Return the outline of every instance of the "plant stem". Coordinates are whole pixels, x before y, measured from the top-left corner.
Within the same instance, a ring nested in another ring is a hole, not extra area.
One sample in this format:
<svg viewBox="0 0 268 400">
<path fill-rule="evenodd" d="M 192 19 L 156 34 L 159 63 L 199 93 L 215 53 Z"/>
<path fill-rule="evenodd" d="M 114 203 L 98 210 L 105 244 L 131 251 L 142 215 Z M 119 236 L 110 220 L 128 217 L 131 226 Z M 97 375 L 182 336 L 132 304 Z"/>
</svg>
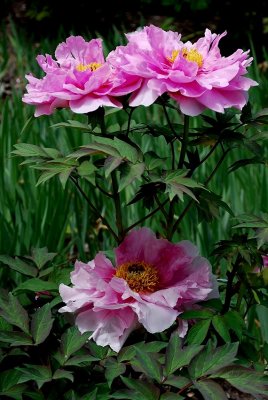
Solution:
<svg viewBox="0 0 268 400">
<path fill-rule="evenodd" d="M 113 195 L 109 193 L 105 190 L 96 182 L 96 186 L 100 191 L 101 192 L 106 196 L 112 198 L 113 198 Z"/>
<path fill-rule="evenodd" d="M 207 185 L 213 177 L 224 160 L 225 157 L 231 149 L 229 147 L 228 149 L 223 151 L 223 153 L 216 166 L 212 172 L 206 180 L 204 184 L 205 185 Z"/>
<path fill-rule="evenodd" d="M 194 200 L 191 200 L 187 205 L 182 212 L 180 216 L 176 222 L 173 227 L 172 232 L 171 239 L 174 234 L 182 220 L 189 210 L 194 203 Z M 205 185 L 207 185 L 213 177 L 216 172 L 224 160 L 225 157 L 230 150 L 231 149 L 228 149 L 224 151 L 222 155 L 211 174 L 209 175 L 204 184 Z"/>
<path fill-rule="evenodd" d="M 191 382 L 187 384 L 183 387 L 177 392 L 178 395 L 182 393 L 193 385 L 193 383 Z"/>
<path fill-rule="evenodd" d="M 198 168 L 211 156 L 218 146 L 220 142 L 220 137 L 215 144 L 214 144 L 210 150 L 206 155 L 207 156 L 204 156 L 202 160 L 200 160 L 199 164 L 190 170 L 189 174 L 186 176 L 192 176 L 193 172 Z"/>
<path fill-rule="evenodd" d="M 116 224 L 118 232 L 118 238 L 119 244 L 124 238 L 125 234 L 123 226 L 122 213 L 121 207 L 120 196 L 118 190 L 118 185 L 115 171 L 114 170 L 111 174 L 113 191 L 113 198 L 115 207 L 116 219 Z"/>
<path fill-rule="evenodd" d="M 159 205 L 159 207 L 158 207 L 144 217 L 139 220 L 130 226 L 126 229 L 125 228 L 125 232 L 127 232 L 136 226 L 143 222 L 149 218 L 157 212 L 162 209 L 162 208 L 168 201 L 168 199 L 167 198 L 164 202 Z"/>
<path fill-rule="evenodd" d="M 182 144 L 179 161 L 178 167 L 179 169 L 183 168 L 183 166 L 186 154 L 188 143 L 189 126 L 189 122 L 190 120 L 189 116 L 185 115 L 184 120 L 184 128 Z"/>
<path fill-rule="evenodd" d="M 181 141 L 181 138 L 177 133 L 174 128 L 169 117 L 169 115 L 167 111 L 166 107 L 163 103 L 163 108 L 166 119 L 170 129 L 172 132 L 174 136 L 177 140 Z"/>
<path fill-rule="evenodd" d="M 136 108 L 131 108 L 129 113 L 126 111 L 128 115 L 128 123 L 127 127 L 126 136 L 128 137 L 130 131 L 131 117 L 135 109 Z"/>
<path fill-rule="evenodd" d="M 182 144 L 179 161 L 178 168 L 178 170 L 182 168 L 184 163 L 187 149 L 188 142 L 189 126 L 189 116 L 185 115 L 184 120 L 184 127 Z M 173 235 L 173 225 L 174 211 L 176 199 L 176 197 L 174 197 L 170 204 L 169 212 L 167 222 L 167 232 L 166 236 L 168 240 L 171 240 Z"/>
<path fill-rule="evenodd" d="M 170 142 L 172 157 L 172 170 L 176 169 L 175 168 L 175 157 L 174 142 L 172 141 Z"/>
<path fill-rule="evenodd" d="M 227 272 L 227 284 L 226 291 L 225 300 L 222 311 L 222 314 L 225 314 L 229 309 L 231 304 L 231 300 L 233 295 L 233 281 L 237 272 L 239 265 L 241 261 L 241 257 L 238 256 L 234 265 L 233 266 L 232 270 Z"/>
<path fill-rule="evenodd" d="M 77 179 L 71 176 L 71 179 L 80 193 L 84 198 L 86 200 L 90 207 L 101 220 L 103 221 L 104 225 L 106 225 L 108 229 L 113 236 L 117 242 L 119 242 L 119 238 L 118 237 L 106 219 L 98 210 L 81 187 L 78 182 Z"/>
</svg>

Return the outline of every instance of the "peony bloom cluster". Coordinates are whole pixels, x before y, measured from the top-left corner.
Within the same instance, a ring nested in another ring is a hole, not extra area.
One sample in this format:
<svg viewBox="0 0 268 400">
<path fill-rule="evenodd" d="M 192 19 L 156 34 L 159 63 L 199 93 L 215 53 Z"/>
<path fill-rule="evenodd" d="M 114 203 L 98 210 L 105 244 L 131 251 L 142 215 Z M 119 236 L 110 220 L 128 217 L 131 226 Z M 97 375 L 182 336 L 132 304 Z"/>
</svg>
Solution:
<svg viewBox="0 0 268 400">
<path fill-rule="evenodd" d="M 71 36 L 64 42 L 59 44 L 55 52 L 56 61 L 49 55 L 40 55 L 36 58 L 40 66 L 46 74 L 44 78 L 38 79 L 31 75 L 25 75 L 29 83 L 26 87 L 27 91 L 22 100 L 26 103 L 36 106 L 35 116 L 46 115 L 52 114 L 56 108 L 69 108 L 76 113 L 88 113 L 94 111 L 101 106 L 122 107 L 122 105 L 115 97 L 122 96 L 131 92 L 140 86 L 141 80 L 130 77 L 125 77 L 123 72 L 118 71 L 104 60 L 102 45 L 101 39 L 94 39 L 87 42 L 80 36 Z"/>
<path fill-rule="evenodd" d="M 198 115 L 207 108 L 219 112 L 224 112 L 224 108 L 233 107 L 241 110 L 247 101 L 247 92 L 251 86 L 256 86 L 256 82 L 244 76 L 247 72 L 247 67 L 251 64 L 252 58 L 248 58 L 248 51 L 244 52 L 240 49 L 227 57 L 222 57 L 218 45 L 221 38 L 226 35 L 226 32 L 220 35 L 213 34 L 207 29 L 204 37 L 199 39 L 196 43 L 187 42 L 183 43 L 179 34 L 171 31 L 167 32 L 155 26 L 148 26 L 141 30 L 126 35 L 129 42 L 126 46 L 119 47 L 109 55 L 108 59 L 115 67 L 119 67 L 130 76 L 141 77 L 143 80 L 142 85 L 132 94 L 129 104 L 134 107 L 140 105 L 150 106 L 162 94 L 167 93 L 178 102 L 180 108 L 183 113 L 190 116 Z"/>
<path fill-rule="evenodd" d="M 60 312 L 74 313 L 76 317 L 76 324 L 81 332 L 92 331 L 91 337 L 101 346 L 109 345 L 112 349 L 118 352 L 131 332 L 141 325 L 150 333 L 162 332 L 173 324 L 183 310 L 190 308 L 197 302 L 218 296 L 217 284 L 209 263 L 205 258 L 199 256 L 197 248 L 191 242 L 185 241 L 175 244 L 163 239 L 159 239 L 147 228 L 142 228 L 131 232 L 115 250 L 115 266 L 100 252 L 94 259 L 87 264 L 77 261 L 75 265 L 75 269 L 71 274 L 72 287 L 60 284 L 60 294 L 66 305 L 60 309 Z M 179 324 L 179 335 L 184 336 L 187 329 L 183 324 Z"/>
<path fill-rule="evenodd" d="M 130 94 L 129 105 L 133 107 L 141 105 L 148 106 L 154 103 L 158 97 L 166 93 L 178 103 L 182 113 L 191 116 L 197 115 L 208 109 L 223 113 L 225 108 L 234 107 L 241 110 L 247 101 L 249 88 L 258 84 L 251 79 L 244 76 L 253 59 L 248 56 L 249 52 L 239 49 L 227 57 L 222 56 L 218 45 L 220 40 L 226 33 L 219 35 L 212 33 L 207 29 L 204 36 L 195 43 L 181 41 L 181 35 L 171 31 L 165 31 L 160 28 L 151 25 L 137 31 L 127 34 L 128 44 L 117 48 L 109 54 L 105 63 L 103 55 L 101 40 L 96 38 L 87 43 L 81 36 L 72 36 L 58 46 L 55 53 L 56 62 L 49 55 L 37 57 L 37 61 L 46 74 L 43 79 L 38 79 L 30 75 L 26 76 L 29 82 L 23 101 L 36 107 L 35 115 L 50 114 L 58 107 L 69 107 L 74 113 L 87 113 L 93 111 L 102 106 L 122 107 L 118 97 Z"/>
</svg>

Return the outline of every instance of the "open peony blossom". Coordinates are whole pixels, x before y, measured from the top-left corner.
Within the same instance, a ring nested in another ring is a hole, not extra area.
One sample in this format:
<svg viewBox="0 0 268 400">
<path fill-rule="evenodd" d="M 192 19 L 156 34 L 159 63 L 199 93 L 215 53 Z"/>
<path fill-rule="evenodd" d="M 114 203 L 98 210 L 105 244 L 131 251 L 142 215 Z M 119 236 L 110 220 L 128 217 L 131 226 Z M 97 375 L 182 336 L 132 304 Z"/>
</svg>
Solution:
<svg viewBox="0 0 268 400">
<path fill-rule="evenodd" d="M 192 116 L 198 115 L 207 108 L 219 112 L 224 112 L 224 108 L 233 107 L 241 110 L 247 101 L 247 92 L 251 86 L 256 86 L 256 82 L 244 76 L 247 72 L 247 67 L 251 64 L 252 58 L 248 58 L 248 51 L 238 50 L 228 57 L 222 57 L 218 45 L 221 38 L 226 35 L 226 32 L 220 35 L 213 34 L 207 29 L 204 36 L 195 43 L 188 42 L 182 43 L 180 34 L 170 31 L 165 31 L 152 25 L 126 35 L 129 42 L 126 46 L 120 46 L 108 56 L 107 60 L 114 66 L 118 67 L 130 76 L 137 79 L 142 78 L 142 85 L 132 95 L 129 103 L 132 107 L 142 105 L 149 106 L 162 94 L 167 93 L 178 102 L 181 110 L 184 114 Z"/>
<path fill-rule="evenodd" d="M 74 113 L 87 113 L 95 110 L 101 106 L 122 107 L 120 102 L 114 97 L 125 95 L 140 87 L 141 79 L 126 77 L 123 71 L 118 71 L 104 60 L 101 39 L 94 39 L 87 42 L 80 36 L 72 36 L 58 46 L 55 53 L 56 61 L 49 55 L 45 56 L 41 55 L 36 58 L 40 66 L 46 74 L 42 79 L 38 79 L 31 75 L 26 76 L 30 84 L 26 85 L 27 92 L 23 97 L 23 102 L 36 106 L 35 116 L 46 115 L 52 114 L 57 107 L 69 107 Z"/>
<path fill-rule="evenodd" d="M 60 309 L 60 312 L 76 313 L 76 323 L 81 333 L 88 331 L 93 332 L 91 337 L 101 346 L 110 345 L 113 350 L 119 351 L 130 333 L 141 324 L 150 333 L 161 332 L 170 327 L 185 308 L 189 309 L 194 303 L 213 297 L 218 297 L 217 283 L 211 271 L 211 267 L 207 259 L 199 256 L 197 248 L 190 241 L 184 241 L 174 244 L 164 239 L 159 239 L 147 228 L 142 228 L 131 232 L 115 250 L 116 267 L 102 253 L 98 253 L 94 260 L 87 264 L 77 261 L 75 265 L 75 269 L 71 274 L 72 287 L 61 284 L 59 290 L 62 298 L 66 305 Z M 185 324 L 179 324 L 179 333 L 182 337 L 185 333 Z"/>
</svg>

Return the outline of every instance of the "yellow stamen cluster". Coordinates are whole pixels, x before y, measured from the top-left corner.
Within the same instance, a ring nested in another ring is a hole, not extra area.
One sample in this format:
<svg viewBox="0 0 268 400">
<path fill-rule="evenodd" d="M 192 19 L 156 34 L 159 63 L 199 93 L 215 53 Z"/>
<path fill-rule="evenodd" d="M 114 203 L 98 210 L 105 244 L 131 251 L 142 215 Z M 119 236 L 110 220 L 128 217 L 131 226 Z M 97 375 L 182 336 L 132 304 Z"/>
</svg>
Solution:
<svg viewBox="0 0 268 400">
<path fill-rule="evenodd" d="M 138 293 L 150 293 L 154 292 L 158 289 L 159 285 L 159 277 L 158 272 L 155 267 L 142 261 L 132 262 L 125 263 L 119 266 L 116 271 L 115 275 L 116 277 L 124 279 L 132 290 Z"/>
<path fill-rule="evenodd" d="M 181 50 L 173 50 L 172 53 L 171 57 L 167 57 L 168 61 L 172 62 L 171 63 L 175 62 L 176 59 L 179 54 L 181 53 L 182 57 L 183 57 L 188 61 L 197 63 L 198 66 L 201 67 L 203 63 L 203 58 L 201 54 L 195 49 L 194 48 L 190 49 L 184 48 L 180 51 Z"/>
<path fill-rule="evenodd" d="M 88 70 L 90 70 L 92 72 L 96 71 L 99 67 L 101 67 L 102 64 L 100 63 L 93 62 L 89 64 L 79 64 L 76 66 L 76 70 L 80 72 L 84 72 Z"/>
<path fill-rule="evenodd" d="M 173 50 L 172 53 L 171 57 L 167 57 L 167 60 L 171 62 L 171 63 L 175 63 L 174 62 L 179 54 L 180 50 Z"/>
</svg>

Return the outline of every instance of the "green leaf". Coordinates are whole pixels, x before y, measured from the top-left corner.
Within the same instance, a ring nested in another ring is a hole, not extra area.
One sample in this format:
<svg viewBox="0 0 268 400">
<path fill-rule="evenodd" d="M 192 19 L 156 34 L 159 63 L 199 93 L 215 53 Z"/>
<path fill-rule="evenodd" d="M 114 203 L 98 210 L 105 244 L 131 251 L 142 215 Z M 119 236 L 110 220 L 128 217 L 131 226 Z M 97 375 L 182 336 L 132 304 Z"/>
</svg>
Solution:
<svg viewBox="0 0 268 400">
<path fill-rule="evenodd" d="M 33 316 L 31 324 L 31 330 L 34 341 L 36 345 L 43 343 L 48 336 L 52 328 L 53 323 L 54 319 L 52 317 L 50 304 L 45 304 L 45 305 L 38 309 Z"/>
<path fill-rule="evenodd" d="M 36 145 L 25 143 L 17 143 L 19 144 L 15 144 L 14 146 L 16 150 L 14 150 L 10 153 L 23 157 L 43 157 L 47 158 L 47 154 L 44 149 Z"/>
<path fill-rule="evenodd" d="M 225 323 L 229 329 L 234 331 L 239 340 L 241 340 L 244 328 L 245 330 L 245 327 L 246 329 L 244 320 L 241 316 L 237 311 L 231 310 L 224 314 L 223 318 L 225 322 Z"/>
<path fill-rule="evenodd" d="M 120 192 L 121 191 L 126 187 L 131 184 L 134 180 L 139 179 L 140 179 L 142 174 L 143 174 L 145 166 L 144 163 L 140 163 L 136 164 L 126 164 L 122 167 L 121 172 L 118 191 Z"/>
<path fill-rule="evenodd" d="M 58 176 L 63 189 L 64 190 L 66 186 L 66 184 L 73 170 L 73 168 L 70 168 L 60 173 L 59 174 Z"/>
<path fill-rule="evenodd" d="M 178 170 L 176 171 L 168 171 L 162 181 L 167 184 L 166 185 L 166 191 L 169 195 L 171 201 L 176 195 L 180 198 L 179 199 L 183 201 L 183 194 L 185 193 L 187 194 L 196 201 L 198 201 L 197 200 L 192 191 L 187 188 L 200 188 L 205 189 L 204 186 L 191 179 L 186 177 L 188 171 L 182 170 Z"/>
<path fill-rule="evenodd" d="M 204 310 L 195 310 L 187 311 L 181 314 L 180 313 L 180 318 L 187 320 L 196 319 L 207 319 L 212 318 L 214 314 L 212 311 L 203 309 Z"/>
<path fill-rule="evenodd" d="M 23 261 L 17 257 L 13 258 L 9 256 L 3 255 L 1 255 L 0 258 L 0 262 L 1 262 L 7 265 L 12 269 L 21 273 L 28 276 L 36 277 L 37 273 L 38 272 L 36 268 Z"/>
<path fill-rule="evenodd" d="M 201 344 L 204 340 L 206 337 L 210 326 L 211 320 L 207 319 L 208 320 L 202 320 L 193 325 L 188 332 L 187 337 L 186 339 L 188 343 L 193 344 Z"/>
<path fill-rule="evenodd" d="M 150 151 L 144 154 L 146 168 L 147 169 L 150 171 L 163 166 L 164 163 L 166 163 L 167 159 L 166 157 L 159 157 L 155 152 L 151 151 Z"/>
<path fill-rule="evenodd" d="M 244 124 L 251 121 L 252 119 L 252 111 L 250 102 L 248 102 L 243 108 L 240 117 L 240 121 Z"/>
<path fill-rule="evenodd" d="M 118 354 L 118 356 L 117 358 L 119 362 L 125 361 L 127 360 L 131 360 L 135 357 L 136 353 L 136 349 L 131 345 L 132 346 L 127 346 L 122 348 Z"/>
<path fill-rule="evenodd" d="M 12 325 L 14 325 L 20 328 L 21 330 L 27 334 L 29 333 L 29 318 L 27 312 L 21 305 L 15 296 L 11 293 L 10 292 L 6 298 L 3 297 L 3 295 L 0 299 L 0 315 L 8 322 Z"/>
<path fill-rule="evenodd" d="M 115 360 L 112 358 L 111 358 L 107 360 L 105 364 L 105 377 L 108 383 L 108 384 L 110 388 L 112 384 L 114 379 L 122 374 L 124 374 L 126 370 L 126 368 L 125 364 L 119 363 Z"/>
<path fill-rule="evenodd" d="M 97 400 L 98 387 L 97 389 L 97 386 L 94 390 L 89 393 L 88 393 L 82 397 L 81 398 L 80 400 Z"/>
<path fill-rule="evenodd" d="M 49 367 L 44 366 L 42 365 L 24 364 L 24 367 L 17 367 L 16 370 L 20 372 L 20 376 L 19 383 L 22 383 L 27 382 L 32 380 L 36 382 L 39 389 L 43 386 L 44 383 L 49 382 L 52 380 L 52 373 Z"/>
<path fill-rule="evenodd" d="M 43 268 L 47 262 L 52 261 L 55 257 L 58 254 L 56 253 L 49 253 L 47 247 L 42 247 L 44 248 L 34 248 L 32 252 L 32 259 L 38 268 L 39 270 Z"/>
<path fill-rule="evenodd" d="M 38 392 L 28 391 L 26 387 L 26 390 L 24 390 L 24 395 L 27 399 L 29 397 L 30 399 L 35 400 L 46 400 L 44 396 L 41 392 Z"/>
<path fill-rule="evenodd" d="M 83 161 L 79 167 L 77 169 L 78 174 L 82 177 L 87 179 L 87 180 L 93 184 L 95 184 L 95 173 L 97 170 L 97 169 L 93 163 L 87 160 L 88 161 Z"/>
<path fill-rule="evenodd" d="M 3 396 L 9 399 L 19 400 L 23 400 L 22 394 L 23 396 L 25 393 L 26 385 L 20 384 L 13 387 L 12 387 L 6 391 L 2 392 L 0 392 L 0 396 L 4 395 Z"/>
<path fill-rule="evenodd" d="M 260 327 L 262 335 L 264 341 L 268 342 L 268 322 L 267 318 L 268 312 L 268 308 L 261 304 L 257 304 L 255 307 L 257 316 L 259 321 L 260 321 Z"/>
<path fill-rule="evenodd" d="M 144 381 L 123 377 L 121 375 L 121 379 L 126 386 L 130 389 L 132 389 L 139 393 L 142 397 L 142 399 L 151 400 L 157 400 L 159 397 L 159 389 L 155 386 L 154 385 Z"/>
<path fill-rule="evenodd" d="M 147 399 L 141 395 L 141 394 L 131 390 L 124 389 L 115 392 L 111 394 L 109 398 L 111 399 L 132 400 L 142 400 Z"/>
<path fill-rule="evenodd" d="M 128 142 L 121 140 L 116 137 L 114 139 L 114 144 L 118 151 L 121 157 L 129 161 L 134 164 L 138 162 L 138 161 L 142 161 L 141 153 L 133 146 L 128 143 Z"/>
<path fill-rule="evenodd" d="M 21 374 L 17 370 L 13 369 L 11 370 L 7 370 L 3 372 L 0 373 L 0 390 L 1 392 L 5 392 L 12 388 L 14 386 L 18 384 L 20 379 Z"/>
<path fill-rule="evenodd" d="M 210 222 L 215 218 L 219 218 L 220 215 L 219 210 L 221 208 L 226 211 L 232 216 L 234 216 L 234 215 L 231 209 L 226 202 L 223 201 L 221 197 L 215 193 L 208 191 L 202 190 L 204 191 L 201 191 L 198 198 L 199 202 L 197 205 L 198 217 L 198 219 L 200 222 L 204 220 L 208 222 Z"/>
<path fill-rule="evenodd" d="M 244 393 L 248 393 L 253 395 L 268 395 L 268 380 L 267 376 L 264 376 L 251 369 L 248 369 L 241 366 L 232 366 L 223 368 L 211 376 L 211 378 L 220 378 L 225 380 L 229 382 L 233 386 Z"/>
<path fill-rule="evenodd" d="M 229 333 L 229 328 L 226 324 L 226 319 L 223 317 L 225 316 L 215 315 L 212 319 L 212 324 L 217 333 L 219 334 L 226 343 L 230 342 L 231 340 Z"/>
<path fill-rule="evenodd" d="M 45 169 L 45 170 L 41 175 L 38 180 L 36 186 L 38 186 L 43 183 L 44 183 L 52 178 L 57 175 L 59 175 L 63 188 L 65 188 L 65 185 L 68 178 L 71 173 L 74 169 L 76 167 L 62 164 L 63 165 L 54 164 L 56 165 L 52 165 L 51 164 L 49 169 L 47 163 L 46 166 L 41 169 Z"/>
<path fill-rule="evenodd" d="M 82 334 L 78 331 L 77 327 L 73 326 L 74 327 L 71 327 L 62 335 L 61 340 L 61 351 L 64 357 L 65 362 L 73 353 L 74 353 L 83 347 L 87 341 L 90 335 L 89 331 L 83 334 Z"/>
<path fill-rule="evenodd" d="M 162 380 L 163 374 L 162 367 L 158 361 L 156 359 L 153 354 L 144 352 L 142 351 L 137 347 L 136 346 L 136 350 L 135 365 L 136 367 L 136 365 L 144 371 L 146 375 L 160 383 Z"/>
<path fill-rule="evenodd" d="M 92 131 L 88 124 L 85 124 L 75 120 L 67 120 L 67 122 L 56 123 L 56 124 L 51 125 L 51 128 L 59 128 L 64 127 L 73 129 L 77 129 L 82 130 L 87 132 L 91 132 Z"/>
<path fill-rule="evenodd" d="M 37 292 L 44 291 L 58 291 L 58 286 L 56 283 L 48 281 L 44 281 L 38 278 L 32 278 L 22 283 L 16 288 L 13 291 L 14 294 L 17 294 L 29 291 Z"/>
<path fill-rule="evenodd" d="M 11 346 L 18 346 L 31 345 L 33 344 L 32 340 L 30 336 L 22 332 L 11 331 L 0 331 L 0 343 L 1 341 L 3 342 L 10 343 Z"/>
<path fill-rule="evenodd" d="M 164 371 L 166 376 L 171 374 L 183 366 L 189 364 L 193 357 L 197 354 L 202 350 L 203 346 L 194 345 L 181 348 L 181 340 L 177 334 L 173 334 L 170 339 L 166 352 L 165 359 L 165 366 Z"/>
<path fill-rule="evenodd" d="M 211 374 L 219 369 L 231 364 L 235 361 L 239 343 L 229 343 L 215 349 L 212 348 L 211 345 L 207 345 L 192 361 L 188 369 L 191 377 L 195 379 L 199 378 L 205 375 Z"/>
<path fill-rule="evenodd" d="M 57 369 L 54 373 L 52 378 L 53 380 L 62 379 L 67 379 L 71 381 L 72 383 L 74 380 L 74 378 L 72 372 L 65 370 L 61 369 Z"/>
<path fill-rule="evenodd" d="M 86 155 L 103 154 L 116 157 L 116 158 L 120 158 L 120 154 L 116 148 L 114 144 L 112 139 L 102 138 L 103 139 L 107 139 L 105 140 L 105 144 L 95 142 L 88 145 L 81 146 L 80 150 L 71 154 L 70 157 L 76 157 L 78 158 Z"/>
<path fill-rule="evenodd" d="M 99 359 L 90 355 L 81 355 L 79 356 L 75 356 L 70 358 L 65 362 L 64 363 L 65 366 L 78 366 L 89 365 L 93 362 L 91 361 L 96 361 Z"/>
<path fill-rule="evenodd" d="M 122 158 L 117 158 L 112 156 L 108 156 L 110 157 L 107 157 L 104 163 L 104 167 L 105 178 L 109 178 L 108 177 L 111 173 L 113 171 L 121 164 L 123 160 Z"/>
<path fill-rule="evenodd" d="M 187 385 L 191 383 L 191 381 L 187 378 L 183 376 L 180 376 L 172 375 L 168 377 L 169 378 L 165 380 L 165 384 L 175 387 L 179 389 L 180 389 Z"/>
<path fill-rule="evenodd" d="M 3 317 L 0 316 L 0 330 L 3 331 L 12 331 L 12 325 L 6 321 Z"/>
<path fill-rule="evenodd" d="M 88 349 L 89 348 L 92 355 L 93 356 L 97 359 L 100 360 L 102 360 L 106 357 L 110 347 L 106 346 L 105 347 L 97 345 L 94 341 L 90 340 L 87 344 Z"/>
<path fill-rule="evenodd" d="M 183 400 L 186 398 L 181 396 L 176 393 L 169 392 L 165 392 L 167 393 L 162 394 L 160 398 L 160 400 Z"/>
<path fill-rule="evenodd" d="M 167 347 L 167 343 L 158 341 L 154 341 L 150 342 L 147 343 L 143 342 L 142 342 L 135 344 L 135 348 L 133 345 L 124 347 L 121 349 L 117 356 L 118 361 L 120 362 L 128 360 L 132 360 L 135 356 L 136 352 L 136 348 L 138 348 L 143 352 L 156 352 L 156 353 L 160 352 L 163 348 Z"/>
<path fill-rule="evenodd" d="M 204 398 L 204 400 L 216 400 L 214 399 L 221 400 L 228 400 L 228 399 L 224 391 L 220 385 L 212 380 L 208 379 L 209 380 L 205 380 L 199 381 L 194 383 L 194 386 L 197 388 Z"/>
</svg>

